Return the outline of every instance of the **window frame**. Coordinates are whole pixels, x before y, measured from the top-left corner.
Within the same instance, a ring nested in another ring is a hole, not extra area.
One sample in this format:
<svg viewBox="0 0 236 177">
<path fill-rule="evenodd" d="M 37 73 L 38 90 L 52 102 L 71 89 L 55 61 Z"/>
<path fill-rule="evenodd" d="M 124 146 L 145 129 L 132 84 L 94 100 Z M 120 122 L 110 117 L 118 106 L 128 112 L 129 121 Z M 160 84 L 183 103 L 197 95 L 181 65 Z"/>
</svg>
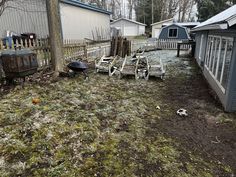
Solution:
<svg viewBox="0 0 236 177">
<path fill-rule="evenodd" d="M 199 60 L 203 59 L 202 58 L 202 49 L 203 51 L 202 47 L 204 38 L 204 34 L 201 34 L 200 48 L 199 55 Z"/>
<path fill-rule="evenodd" d="M 234 42 L 234 38 L 233 37 L 229 37 L 216 35 L 209 35 L 208 37 L 206 55 L 205 68 L 209 73 L 215 81 L 225 95 L 226 93 L 226 89 L 228 88 L 224 88 L 222 84 L 223 82 L 223 75 L 224 75 L 227 52 L 229 42 Z M 224 39 L 226 42 L 224 51 L 222 67 L 220 79 L 220 81 L 219 82 L 217 78 L 219 70 L 219 65 L 222 49 L 222 45 Z M 218 54 L 216 50 L 217 44 L 217 42 L 216 44 L 217 39 L 220 39 L 219 49 Z M 217 63 L 215 74 L 213 74 L 214 68 L 213 66 L 216 59 L 217 61 L 216 65 Z M 233 53 L 231 51 L 231 57 L 230 61 L 231 63 Z M 211 48 L 211 52 L 210 50 Z"/>
<path fill-rule="evenodd" d="M 179 31 L 178 27 L 170 27 L 172 28 L 168 28 L 168 38 L 174 38 L 172 39 L 177 38 L 178 38 L 178 29 Z M 176 30 L 177 32 L 176 33 L 176 37 L 171 37 L 170 34 L 170 30 Z"/>
</svg>

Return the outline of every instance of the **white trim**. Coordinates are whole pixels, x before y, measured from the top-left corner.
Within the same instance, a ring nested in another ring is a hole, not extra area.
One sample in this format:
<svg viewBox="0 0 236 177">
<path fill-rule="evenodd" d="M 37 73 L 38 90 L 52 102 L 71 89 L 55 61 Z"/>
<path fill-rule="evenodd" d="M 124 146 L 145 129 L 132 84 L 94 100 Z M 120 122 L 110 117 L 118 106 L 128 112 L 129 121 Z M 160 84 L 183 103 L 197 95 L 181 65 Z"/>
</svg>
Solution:
<svg viewBox="0 0 236 177">
<path fill-rule="evenodd" d="M 202 52 L 202 48 L 203 42 L 204 34 L 201 34 L 200 48 L 199 55 L 199 60 L 201 60 L 202 56 L 201 58 Z"/>
<path fill-rule="evenodd" d="M 157 25 L 163 23 L 170 21 L 172 21 L 173 23 L 174 18 L 172 18 L 158 22 L 154 22 L 156 23 L 151 24 L 151 26 Z"/>
<path fill-rule="evenodd" d="M 212 60 L 213 55 L 212 57 L 213 53 L 214 47 L 214 39 L 213 37 L 211 42 L 212 44 L 212 48 L 209 58 L 210 56 L 210 62 L 209 60 L 208 68 L 211 68 Z"/>
<path fill-rule="evenodd" d="M 228 19 L 228 23 L 229 27 L 230 27 L 236 24 L 236 13 L 235 15 L 231 17 Z"/>
<path fill-rule="evenodd" d="M 121 19 L 118 19 L 110 23 L 112 25 L 119 21 L 123 21 L 122 20 L 126 21 L 137 24 L 143 26 L 148 26 L 146 24 L 142 23 L 129 19 L 123 18 L 119 18 Z"/>
<path fill-rule="evenodd" d="M 226 57 L 228 45 L 228 40 L 226 40 L 225 52 L 224 55 L 223 62 L 222 71 L 220 79 L 220 80 L 221 85 L 223 81 L 223 77 L 225 66 Z"/>
<path fill-rule="evenodd" d="M 215 73 L 216 80 L 218 75 L 219 69 L 219 65 L 221 53 L 222 49 L 221 51 L 222 45 L 222 37 L 220 37 L 220 43 L 218 56 L 216 70 L 216 75 Z"/>
<path fill-rule="evenodd" d="M 226 94 L 226 90 L 215 77 L 211 71 L 206 67 L 205 67 L 210 75 L 214 80 L 214 82 L 215 80 L 217 84 L 223 93 L 224 94 Z"/>
<path fill-rule="evenodd" d="M 229 42 L 231 42 L 235 39 L 231 37 L 226 37 L 213 35 L 209 35 L 208 38 L 207 49 L 206 54 L 206 61 L 204 66 L 215 81 L 224 94 L 226 93 L 226 88 L 224 88 L 222 84 L 223 80 L 224 72 L 225 68 L 227 51 Z M 224 54 L 223 59 L 222 68 L 221 72 L 220 81 L 217 80 L 219 69 L 219 65 L 222 49 L 222 45 L 224 39 L 226 41 L 225 46 Z M 216 51 L 218 43 L 217 42 L 218 39 L 220 39 L 219 50 L 217 54 L 217 51 Z M 215 74 L 214 73 L 214 69 L 216 60 L 217 60 L 217 64 Z M 212 45 L 212 49 L 213 50 L 209 51 L 211 45 Z M 214 49 L 214 53 L 213 51 Z M 230 54 L 232 55 L 232 53 Z M 232 56 L 231 57 L 232 60 Z M 210 61 L 208 60 L 210 59 Z M 209 64 L 208 62 L 209 61 Z"/>
<path fill-rule="evenodd" d="M 216 30 L 220 29 L 218 30 L 224 29 L 228 29 L 228 24 L 226 23 L 222 23 L 224 24 L 214 24 L 200 27 L 196 27 L 192 29 L 193 32 L 207 30 Z"/>
<path fill-rule="evenodd" d="M 218 39 L 221 40 L 221 37 L 216 37 L 215 40 L 215 44 L 214 57 L 211 70 L 212 70 L 213 76 L 214 74 L 214 70 L 216 62 L 217 57 L 216 59 L 217 55 L 218 57 L 217 52 L 218 42 L 219 42 L 221 41 L 218 41 Z M 220 44 L 221 43 L 219 43 L 219 44 Z M 218 52 L 219 52 L 219 51 L 218 50 Z"/>
<path fill-rule="evenodd" d="M 172 39 L 178 38 L 178 28 L 176 27 L 170 27 L 172 28 L 168 28 L 168 38 L 174 38 Z M 170 37 L 170 30 L 177 30 L 176 36 L 174 37 Z"/>
</svg>

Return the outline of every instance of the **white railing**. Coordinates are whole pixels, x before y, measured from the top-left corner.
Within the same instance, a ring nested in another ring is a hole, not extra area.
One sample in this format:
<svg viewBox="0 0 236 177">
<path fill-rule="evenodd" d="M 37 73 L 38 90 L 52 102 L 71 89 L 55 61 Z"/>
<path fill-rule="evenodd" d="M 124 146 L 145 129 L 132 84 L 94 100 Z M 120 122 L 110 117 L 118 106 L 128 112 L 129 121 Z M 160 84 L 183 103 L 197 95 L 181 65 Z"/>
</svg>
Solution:
<svg viewBox="0 0 236 177">
<path fill-rule="evenodd" d="M 165 50 L 177 50 L 177 46 L 179 42 L 182 42 L 182 40 L 166 39 L 157 39 L 159 40 L 148 42 L 149 41 L 142 42 L 144 41 L 140 42 L 133 42 L 132 45 L 132 52 L 136 51 L 137 50 L 140 48 L 145 48 L 150 47 L 157 48 Z M 191 45 L 187 45 L 187 44 L 185 45 L 181 45 L 181 50 L 189 50 L 191 47 Z"/>
</svg>

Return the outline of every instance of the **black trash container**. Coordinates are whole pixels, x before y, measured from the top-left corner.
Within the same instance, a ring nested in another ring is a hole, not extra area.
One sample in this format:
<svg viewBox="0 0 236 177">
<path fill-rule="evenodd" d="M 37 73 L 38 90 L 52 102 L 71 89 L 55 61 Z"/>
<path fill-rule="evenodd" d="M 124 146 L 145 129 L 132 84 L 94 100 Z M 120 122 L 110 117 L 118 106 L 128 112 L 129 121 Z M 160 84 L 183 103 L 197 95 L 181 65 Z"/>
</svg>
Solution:
<svg viewBox="0 0 236 177">
<path fill-rule="evenodd" d="M 31 75 L 37 72 L 38 65 L 37 58 L 36 54 L 31 50 L 29 49 L 23 49 L 21 50 L 6 50 L 2 52 L 1 57 L 2 66 L 5 73 L 6 79 L 13 80 L 11 79 L 18 78 L 23 78 L 27 76 Z"/>
</svg>

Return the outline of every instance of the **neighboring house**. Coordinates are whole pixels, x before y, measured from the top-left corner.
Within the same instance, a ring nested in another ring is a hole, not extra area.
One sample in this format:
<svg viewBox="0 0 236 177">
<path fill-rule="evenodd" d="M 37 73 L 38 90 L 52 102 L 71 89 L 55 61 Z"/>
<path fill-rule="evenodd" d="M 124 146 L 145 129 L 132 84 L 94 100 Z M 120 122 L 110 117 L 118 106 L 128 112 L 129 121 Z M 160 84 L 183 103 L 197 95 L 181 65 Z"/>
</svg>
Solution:
<svg viewBox="0 0 236 177">
<path fill-rule="evenodd" d="M 187 28 L 179 25 L 175 23 L 172 24 L 164 27 L 163 27 L 160 32 L 158 39 L 171 39 L 182 40 L 186 40 L 190 39 L 190 38 Z"/>
<path fill-rule="evenodd" d="M 215 16 L 197 26 L 193 30 L 196 34 L 196 50 L 195 57 L 201 68 L 206 79 L 209 83 L 212 88 L 217 94 L 224 107 L 225 111 L 230 112 L 236 111 L 236 4 L 230 8 Z"/>
<path fill-rule="evenodd" d="M 116 20 L 112 22 L 111 23 L 111 27 L 113 28 L 117 28 L 115 29 L 120 30 L 122 35 L 127 37 L 130 36 L 137 36 L 145 34 L 145 30 L 146 24 L 141 23 L 139 22 L 124 18 L 119 18 L 121 19 Z"/>
<path fill-rule="evenodd" d="M 110 38 L 110 12 L 104 10 L 87 4 L 82 3 L 77 0 L 60 0 L 60 10 L 63 39 L 73 39 L 82 40 L 85 38 L 93 39 L 94 38 Z M 48 23 L 46 9 L 46 0 L 32 0 L 30 1 L 22 1 L 19 3 L 15 1 L 9 1 L 9 6 L 12 8 L 7 8 L 4 12 L 0 18 L 0 34 L 3 38 L 6 30 L 14 31 L 16 33 L 35 33 L 39 37 L 45 37 L 49 35 L 48 28 Z"/>
<path fill-rule="evenodd" d="M 158 38 L 161 30 L 163 26 L 164 23 L 171 23 L 169 24 L 173 23 L 173 19 L 174 20 L 172 17 L 171 19 L 169 19 L 158 22 L 151 24 L 152 30 L 152 38 Z"/>
</svg>

